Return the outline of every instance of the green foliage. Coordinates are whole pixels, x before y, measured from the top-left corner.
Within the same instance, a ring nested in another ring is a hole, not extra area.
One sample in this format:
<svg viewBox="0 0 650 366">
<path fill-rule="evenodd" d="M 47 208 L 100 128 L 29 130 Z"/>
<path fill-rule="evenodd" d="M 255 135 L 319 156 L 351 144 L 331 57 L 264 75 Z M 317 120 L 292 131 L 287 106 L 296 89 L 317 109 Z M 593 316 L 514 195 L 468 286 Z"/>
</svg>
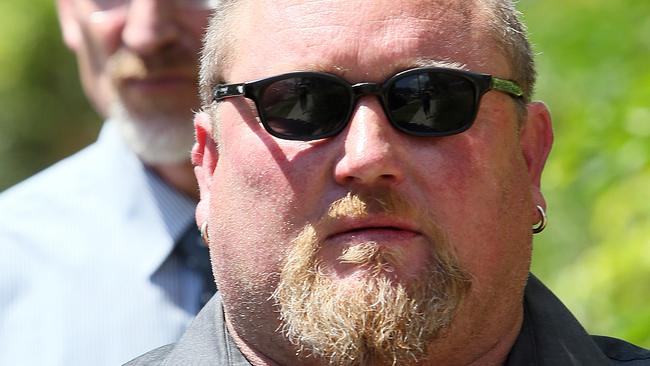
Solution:
<svg viewBox="0 0 650 366">
<path fill-rule="evenodd" d="M 556 140 L 543 180 L 543 190 L 548 202 L 549 228 L 535 240 L 534 270 L 568 305 L 592 332 L 618 336 L 650 348 L 650 66 L 650 2 L 646 0 L 521 0 L 519 5 L 528 24 L 538 54 L 539 80 L 536 96 L 548 104 L 553 114 Z M 100 120 L 91 110 L 80 89 L 73 57 L 62 44 L 52 0 L 1 0 L 0 19 L 3 33 L 0 42 L 0 190 L 71 153 L 94 139 Z"/>
<path fill-rule="evenodd" d="M 534 271 L 551 286 L 592 332 L 618 336 L 650 348 L 650 66 L 650 2 L 641 0 L 610 1 L 605 0 L 562 1 L 558 0 L 521 0 L 520 5 L 538 53 L 539 81 L 536 97 L 548 103 L 553 115 L 556 141 L 544 174 L 542 188 L 548 201 L 550 226 L 535 242 Z"/>
<path fill-rule="evenodd" d="M 93 139 L 99 126 L 96 116 L 87 103 L 80 89 L 73 56 L 62 45 L 53 0 L 1 0 L 0 5 L 0 21 L 2 32 L 0 39 L 0 114 L 0 190 L 5 188 L 81 148 Z"/>
</svg>

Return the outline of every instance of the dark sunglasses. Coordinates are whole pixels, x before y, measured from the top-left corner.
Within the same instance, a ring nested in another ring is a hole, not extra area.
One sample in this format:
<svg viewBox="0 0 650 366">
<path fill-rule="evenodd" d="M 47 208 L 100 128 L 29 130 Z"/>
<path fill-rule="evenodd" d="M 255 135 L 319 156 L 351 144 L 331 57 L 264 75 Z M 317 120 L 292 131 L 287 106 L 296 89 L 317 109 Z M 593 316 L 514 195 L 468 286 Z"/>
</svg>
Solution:
<svg viewBox="0 0 650 366">
<path fill-rule="evenodd" d="M 516 83 L 483 74 L 454 69 L 428 67 L 411 69 L 398 73 L 383 83 L 360 83 L 352 85 L 336 75 L 318 72 L 293 72 L 244 83 L 216 85 L 213 90 L 213 100 L 218 101 L 233 97 L 243 96 L 255 102 L 261 123 L 270 134 L 282 139 L 307 141 L 331 137 L 341 132 L 347 125 L 358 99 L 366 95 L 377 95 L 390 122 L 395 128 L 407 134 L 417 136 L 446 136 L 463 132 L 471 126 L 477 114 L 481 97 L 489 90 L 497 90 L 518 98 L 523 96 L 523 91 Z"/>
</svg>

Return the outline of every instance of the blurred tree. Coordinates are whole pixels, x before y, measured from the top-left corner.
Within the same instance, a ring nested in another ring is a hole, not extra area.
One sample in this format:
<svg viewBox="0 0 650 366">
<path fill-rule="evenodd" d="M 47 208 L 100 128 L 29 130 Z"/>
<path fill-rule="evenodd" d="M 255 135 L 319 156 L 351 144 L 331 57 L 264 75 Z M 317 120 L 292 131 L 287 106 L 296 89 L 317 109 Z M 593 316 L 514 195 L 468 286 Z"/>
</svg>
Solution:
<svg viewBox="0 0 650 366">
<path fill-rule="evenodd" d="M 556 140 L 543 180 L 543 189 L 548 202 L 550 227 L 535 239 L 534 271 L 560 296 L 592 332 L 621 337 L 650 348 L 650 66 L 650 2 L 646 0 L 574 0 L 520 0 L 519 7 L 525 15 L 538 54 L 539 78 L 537 98 L 546 101 L 553 112 Z M 1 0 L 0 21 L 3 33 L 0 45 L 0 191 L 93 141 L 101 121 L 90 108 L 80 89 L 73 56 L 62 44 L 52 0 Z"/>
<path fill-rule="evenodd" d="M 548 202 L 550 222 L 549 228 L 535 239 L 534 270 L 567 304 L 593 333 L 615 335 L 650 348 L 650 66 L 650 2 L 642 0 L 609 1 L 605 0 L 584 0 L 567 2 L 558 0 L 522 0 L 519 4 L 530 29 L 532 40 L 538 52 L 539 80 L 537 98 L 547 102 L 553 114 L 556 141 L 543 178 L 542 187 Z"/>
<path fill-rule="evenodd" d="M 99 119 L 91 109 L 81 90 L 73 56 L 62 44 L 53 0 L 1 0 L 0 5 L 0 22 L 3 35 L 0 40 L 0 191 L 85 146 L 96 137 L 99 126 Z"/>
</svg>

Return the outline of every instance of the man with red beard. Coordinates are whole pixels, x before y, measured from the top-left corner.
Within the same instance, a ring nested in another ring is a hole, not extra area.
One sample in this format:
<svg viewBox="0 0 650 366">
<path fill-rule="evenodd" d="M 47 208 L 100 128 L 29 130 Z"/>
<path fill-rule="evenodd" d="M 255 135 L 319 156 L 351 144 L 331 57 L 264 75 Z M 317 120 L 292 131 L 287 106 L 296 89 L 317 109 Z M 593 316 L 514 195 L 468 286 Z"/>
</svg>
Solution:
<svg viewBox="0 0 650 366">
<path fill-rule="evenodd" d="M 82 151 L 0 195 L 0 211 L 4 214 L 0 229 L 0 365 L 115 365 L 125 362 L 156 345 L 176 341 L 190 320 L 215 291 L 207 250 L 201 241 L 193 219 L 198 191 L 189 157 L 193 138 L 192 111 L 200 106 L 197 87 L 198 57 L 202 35 L 215 0 L 57 0 L 59 19 L 66 45 L 76 54 L 83 88 L 98 112 L 107 118 L 97 142 Z"/>
<path fill-rule="evenodd" d="M 509 0 L 365 1 L 230 0 L 220 3 L 208 31 L 200 70 L 203 111 L 195 116 L 196 142 L 192 154 L 201 194 L 195 218 L 209 244 L 214 274 L 220 290 L 203 309 L 178 343 L 162 347 L 127 364 L 136 365 L 569 365 L 650 364 L 650 353 L 620 340 L 589 336 L 561 302 L 529 272 L 533 235 L 546 226 L 545 203 L 539 180 L 552 143 L 551 119 L 545 104 L 531 101 L 535 75 L 532 52 L 514 6 Z"/>
</svg>

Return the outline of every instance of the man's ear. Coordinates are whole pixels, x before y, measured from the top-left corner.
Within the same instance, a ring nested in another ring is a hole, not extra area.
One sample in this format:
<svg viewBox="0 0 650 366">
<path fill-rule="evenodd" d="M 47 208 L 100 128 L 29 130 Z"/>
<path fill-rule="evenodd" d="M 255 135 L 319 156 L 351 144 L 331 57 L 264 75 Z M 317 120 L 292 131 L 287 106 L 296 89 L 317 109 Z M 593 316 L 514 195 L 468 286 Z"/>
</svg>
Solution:
<svg viewBox="0 0 650 366">
<path fill-rule="evenodd" d="M 208 218 L 210 198 L 210 190 L 213 176 L 218 160 L 218 156 L 217 145 L 214 139 L 211 117 L 207 112 L 202 111 L 195 113 L 194 124 L 196 141 L 191 152 L 191 159 L 194 166 L 194 172 L 199 186 L 200 194 L 200 200 L 197 206 L 196 215 L 197 225 L 200 227 Z"/>
<path fill-rule="evenodd" d="M 552 123 L 550 113 L 545 104 L 541 102 L 532 102 L 527 105 L 527 118 L 522 127 L 520 134 L 520 141 L 521 147 L 526 164 L 531 183 L 531 193 L 535 204 L 545 208 L 546 204 L 543 196 L 540 190 L 542 172 L 550 152 L 553 141 Z"/>
<path fill-rule="evenodd" d="M 72 0 L 57 0 L 58 17 L 64 42 L 68 48 L 75 52 L 79 49 L 82 39 L 80 27 L 78 20 L 75 13 L 74 5 Z"/>
</svg>

